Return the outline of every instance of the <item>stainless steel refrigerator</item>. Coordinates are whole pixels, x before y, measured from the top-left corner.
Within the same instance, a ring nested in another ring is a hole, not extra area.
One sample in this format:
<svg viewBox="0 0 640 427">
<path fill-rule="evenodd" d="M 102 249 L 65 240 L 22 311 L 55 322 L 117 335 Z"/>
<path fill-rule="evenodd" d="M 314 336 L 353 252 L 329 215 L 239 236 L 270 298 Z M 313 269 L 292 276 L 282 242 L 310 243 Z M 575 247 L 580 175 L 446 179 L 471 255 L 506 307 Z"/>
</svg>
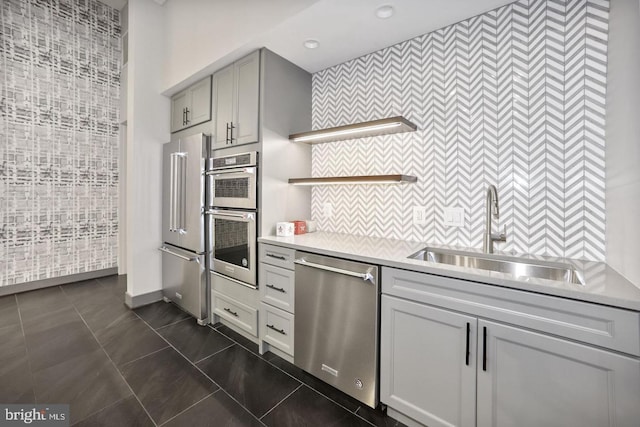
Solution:
<svg viewBox="0 0 640 427">
<path fill-rule="evenodd" d="M 205 168 L 209 150 L 210 138 L 202 133 L 164 144 L 163 155 L 163 208 L 162 212 L 163 244 L 160 249 L 162 253 L 162 282 L 165 300 L 170 300 L 195 317 L 201 325 L 208 323 L 209 286 L 208 263 L 210 248 L 205 212 Z"/>
</svg>

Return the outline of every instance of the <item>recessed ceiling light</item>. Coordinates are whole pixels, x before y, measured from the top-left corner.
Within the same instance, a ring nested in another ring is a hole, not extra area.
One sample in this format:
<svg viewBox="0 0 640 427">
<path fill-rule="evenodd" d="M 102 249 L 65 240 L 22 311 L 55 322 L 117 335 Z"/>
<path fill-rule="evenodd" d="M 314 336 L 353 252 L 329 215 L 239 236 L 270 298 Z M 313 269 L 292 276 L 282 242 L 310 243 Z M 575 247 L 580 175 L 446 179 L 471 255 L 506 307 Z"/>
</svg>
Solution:
<svg viewBox="0 0 640 427">
<path fill-rule="evenodd" d="M 379 7 L 378 7 L 375 12 L 377 17 L 381 19 L 385 19 L 389 18 L 394 15 L 394 10 L 393 6 L 389 5 L 384 5 Z"/>
<path fill-rule="evenodd" d="M 319 42 L 316 40 L 312 39 L 308 39 L 303 43 L 304 47 L 308 48 L 309 49 L 314 49 L 318 47 L 319 46 Z"/>
</svg>

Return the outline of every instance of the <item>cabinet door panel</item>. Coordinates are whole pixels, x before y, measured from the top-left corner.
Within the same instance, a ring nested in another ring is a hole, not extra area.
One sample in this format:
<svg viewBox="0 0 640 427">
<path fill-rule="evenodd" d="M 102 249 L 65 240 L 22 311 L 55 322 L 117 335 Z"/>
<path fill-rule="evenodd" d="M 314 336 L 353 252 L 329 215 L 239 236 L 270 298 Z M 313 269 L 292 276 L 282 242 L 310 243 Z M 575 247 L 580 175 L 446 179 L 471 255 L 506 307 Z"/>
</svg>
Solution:
<svg viewBox="0 0 640 427">
<path fill-rule="evenodd" d="M 188 116 L 188 126 L 193 126 L 211 120 L 211 78 L 207 77 L 190 88 L 189 89 L 191 96 L 191 105 Z"/>
<path fill-rule="evenodd" d="M 230 126 L 233 119 L 233 86 L 234 82 L 233 73 L 233 65 L 230 66 L 213 74 L 212 82 L 213 88 L 212 92 L 213 100 L 212 102 L 214 110 L 214 127 L 215 133 L 212 144 L 214 149 L 227 147 L 229 143 L 228 138 L 229 134 L 226 126 Z"/>
<path fill-rule="evenodd" d="M 235 117 L 233 121 L 233 144 L 242 144 L 258 142 L 258 119 L 259 97 L 259 82 L 260 60 L 259 51 L 256 52 L 240 60 L 234 64 L 235 68 L 236 100 L 235 111 Z"/>
<path fill-rule="evenodd" d="M 571 427 L 637 426 L 640 419 L 639 401 L 640 395 L 640 361 L 613 353 L 569 341 L 482 320 L 478 324 L 478 410 L 478 427 L 494 426 L 499 427 L 515 426 L 524 427 L 556 426 Z M 485 372 L 482 365 L 483 343 L 483 328 L 487 329 L 487 366 Z"/>
<path fill-rule="evenodd" d="M 476 377 L 476 318 L 384 295 L 382 299 L 381 340 L 381 401 L 390 407 L 430 427 L 447 426 L 475 426 Z M 467 325 L 469 325 L 469 364 L 466 363 L 467 341 Z"/>
<path fill-rule="evenodd" d="M 185 118 L 185 110 L 189 103 L 188 95 L 188 91 L 184 91 L 177 94 L 171 98 L 171 132 L 175 132 L 180 130 L 186 127 Z"/>
</svg>

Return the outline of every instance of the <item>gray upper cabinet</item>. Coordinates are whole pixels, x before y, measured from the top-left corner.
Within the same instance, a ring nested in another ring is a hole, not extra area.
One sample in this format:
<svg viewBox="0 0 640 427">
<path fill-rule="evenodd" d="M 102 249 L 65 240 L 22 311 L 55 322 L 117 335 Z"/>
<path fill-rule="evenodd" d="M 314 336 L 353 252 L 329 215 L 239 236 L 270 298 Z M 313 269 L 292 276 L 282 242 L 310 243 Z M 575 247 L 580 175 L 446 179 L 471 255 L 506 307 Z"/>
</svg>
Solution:
<svg viewBox="0 0 640 427">
<path fill-rule="evenodd" d="M 171 133 L 176 132 L 211 120 L 211 77 L 209 76 L 175 95 L 171 99 Z"/>
<path fill-rule="evenodd" d="M 258 142 L 259 136 L 259 99 L 260 77 L 260 52 L 256 51 L 231 65 L 213 74 L 213 88 L 214 126 L 215 134 L 213 140 L 213 149 L 217 149 L 237 145 Z"/>
</svg>

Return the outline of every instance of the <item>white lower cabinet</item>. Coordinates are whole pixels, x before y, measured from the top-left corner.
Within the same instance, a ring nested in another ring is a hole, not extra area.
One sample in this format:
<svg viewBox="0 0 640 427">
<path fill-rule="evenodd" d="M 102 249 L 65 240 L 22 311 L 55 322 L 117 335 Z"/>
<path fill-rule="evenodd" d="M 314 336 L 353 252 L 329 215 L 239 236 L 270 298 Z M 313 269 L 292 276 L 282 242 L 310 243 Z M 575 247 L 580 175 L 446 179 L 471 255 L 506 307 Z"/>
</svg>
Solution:
<svg viewBox="0 0 640 427">
<path fill-rule="evenodd" d="M 477 378 L 478 399 L 477 403 L 478 427 L 499 426 L 538 427 L 542 426 L 587 427 L 623 426 L 636 427 L 640 425 L 640 360 L 562 339 L 488 321 L 480 320 L 478 326 L 481 347 L 483 334 L 486 327 L 486 370 L 480 362 Z"/>
<path fill-rule="evenodd" d="M 261 303 L 260 314 L 260 338 L 265 342 L 279 349 L 292 356 L 293 356 L 294 340 L 294 315 L 283 310 L 270 306 L 269 304 Z"/>
<path fill-rule="evenodd" d="M 450 289 L 454 284 L 435 276 L 383 268 L 383 294 L 381 298 L 380 393 L 382 402 L 406 424 L 420 424 L 431 427 L 451 426 L 504 427 L 640 427 L 640 358 L 635 354 L 627 355 L 547 333 L 483 318 L 482 313 L 502 313 L 514 323 L 523 322 L 522 317 L 535 319 L 533 312 L 507 310 L 508 300 L 496 298 L 492 307 L 481 284 L 466 282 L 470 290 L 466 298 L 461 292 L 451 298 Z M 553 308 L 554 312 L 572 313 L 570 300 L 563 309 L 562 302 Z M 528 294 L 521 291 L 520 301 L 526 307 Z M 628 328 L 609 332 L 614 335 L 626 332 Z M 468 308 L 470 313 L 456 311 L 458 307 Z M 438 302 L 438 307 L 429 304 L 430 299 Z M 421 281 L 425 283 L 424 291 L 419 288 Z M 421 302 L 409 301 L 408 297 L 415 298 Z M 599 307 L 594 305 L 594 317 Z"/>
<path fill-rule="evenodd" d="M 389 296 L 382 296 L 381 307 L 381 400 L 390 407 L 430 427 L 451 426 L 474 426 L 476 419 L 475 407 L 476 395 L 476 318 Z M 467 349 L 470 355 L 467 361 Z"/>
</svg>

